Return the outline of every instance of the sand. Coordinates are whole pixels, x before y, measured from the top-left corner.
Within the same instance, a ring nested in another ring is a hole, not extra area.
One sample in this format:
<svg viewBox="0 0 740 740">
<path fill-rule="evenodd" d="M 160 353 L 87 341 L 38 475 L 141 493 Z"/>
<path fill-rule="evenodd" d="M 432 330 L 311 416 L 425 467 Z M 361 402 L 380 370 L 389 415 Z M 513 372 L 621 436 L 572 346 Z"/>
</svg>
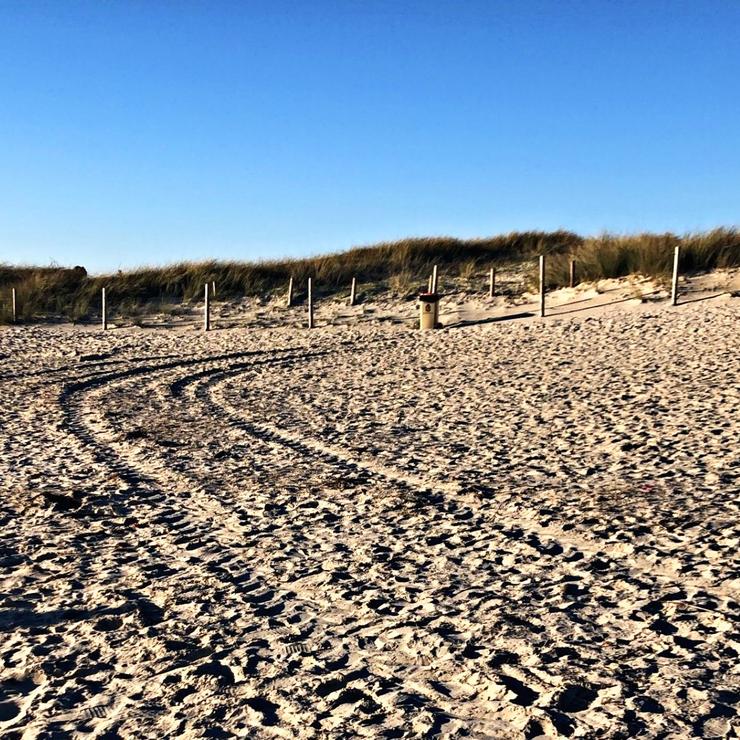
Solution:
<svg viewBox="0 0 740 740">
<path fill-rule="evenodd" d="M 526 301 L 447 300 L 442 331 L 421 333 L 412 329 L 413 304 L 320 308 L 318 330 L 297 330 L 302 309 L 269 313 L 260 328 L 211 331 L 117 329 L 104 334 L 92 327 L 28 326 L 0 330 L 0 469 L 4 492 L 0 505 L 0 734 L 4 737 L 439 737 L 512 738 L 557 737 L 739 737 L 739 521 L 740 300 L 727 293 L 677 306 L 637 300 L 630 284 L 553 294 L 553 315 L 540 320 Z"/>
</svg>

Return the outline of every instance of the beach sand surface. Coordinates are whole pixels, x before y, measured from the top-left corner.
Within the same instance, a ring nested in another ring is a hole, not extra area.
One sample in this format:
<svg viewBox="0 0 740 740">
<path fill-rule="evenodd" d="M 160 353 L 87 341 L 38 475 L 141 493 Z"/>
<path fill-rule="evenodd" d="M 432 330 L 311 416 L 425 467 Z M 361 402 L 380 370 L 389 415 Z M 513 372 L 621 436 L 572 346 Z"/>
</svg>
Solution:
<svg viewBox="0 0 740 740">
<path fill-rule="evenodd" d="M 415 305 L 326 306 L 317 313 L 319 329 L 300 329 L 301 307 L 252 327 L 213 330 L 22 326 L 0 329 L 0 524 L 0 737 L 278 737 L 335 738 L 736 737 L 740 734 L 738 514 L 740 486 L 740 300 L 706 279 L 682 305 L 670 307 L 659 287 L 643 285 L 643 298 L 626 282 L 550 295 L 550 316 L 537 318 L 530 295 L 517 303 L 445 299 L 441 331 L 414 330 Z"/>
</svg>

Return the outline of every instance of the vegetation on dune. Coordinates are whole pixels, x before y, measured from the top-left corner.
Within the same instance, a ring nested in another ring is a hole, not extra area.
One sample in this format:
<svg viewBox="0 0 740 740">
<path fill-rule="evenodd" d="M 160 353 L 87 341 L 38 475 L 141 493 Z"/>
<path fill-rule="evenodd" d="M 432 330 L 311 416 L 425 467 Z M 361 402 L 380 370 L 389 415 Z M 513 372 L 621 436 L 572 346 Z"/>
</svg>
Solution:
<svg viewBox="0 0 740 740">
<path fill-rule="evenodd" d="M 265 295 L 285 290 L 290 277 L 301 287 L 309 276 L 313 277 L 320 296 L 346 289 L 354 276 L 361 283 L 372 283 L 399 296 L 423 288 L 433 265 L 438 264 L 441 274 L 451 274 L 469 280 L 478 272 L 500 263 L 527 263 L 543 253 L 549 255 L 547 271 L 549 287 L 568 285 L 569 259 L 577 259 L 579 281 L 639 274 L 661 277 L 670 271 L 674 246 L 681 245 L 681 267 L 688 272 L 740 265 L 740 234 L 734 229 L 718 229 L 702 234 L 644 234 L 625 236 L 604 235 L 584 238 L 567 231 L 545 232 L 518 232 L 488 238 L 465 240 L 448 237 L 408 239 L 352 249 L 339 253 L 303 259 L 266 261 L 253 263 L 208 261 L 138 269 L 111 275 L 89 276 L 83 268 L 19 267 L 0 265 L 0 321 L 10 318 L 10 289 L 16 287 L 19 319 L 26 320 L 43 317 L 60 317 L 80 320 L 98 315 L 101 288 L 105 286 L 111 313 L 134 317 L 153 309 L 201 300 L 204 284 L 215 280 L 218 299 L 232 299 L 248 295 Z"/>
<path fill-rule="evenodd" d="M 570 259 L 576 259 L 578 281 L 588 281 L 638 274 L 653 277 L 663 277 L 671 273 L 675 246 L 680 246 L 680 267 L 683 272 L 697 272 L 740 265 L 740 233 L 735 229 L 719 228 L 708 232 L 678 236 L 672 233 L 658 234 L 645 233 L 636 235 L 618 236 L 607 234 L 584 239 L 568 253 L 554 255 L 547 266 L 548 284 L 552 287 L 568 285 Z"/>
<path fill-rule="evenodd" d="M 78 320 L 98 314 L 101 288 L 105 286 L 110 311 L 131 317 L 146 312 L 148 307 L 200 300 L 205 282 L 216 281 L 218 299 L 227 299 L 250 295 L 263 295 L 285 290 L 289 279 L 293 277 L 296 286 L 303 286 L 309 276 L 314 278 L 318 296 L 347 287 L 353 276 L 361 283 L 401 283 L 422 287 L 433 264 L 455 272 L 460 264 L 473 260 L 481 264 L 497 261 L 518 261 L 531 258 L 543 251 L 553 253 L 567 249 L 581 240 L 578 236 L 569 232 L 521 232 L 484 239 L 464 240 L 444 237 L 410 239 L 351 249 L 344 252 L 317 257 L 256 262 L 186 262 L 163 267 L 148 267 L 111 275 L 89 276 L 82 270 L 0 266 L 0 290 L 5 301 L 11 287 L 17 287 L 19 317 L 28 320 L 40 316 L 62 316 Z M 7 304 L 3 315 L 7 319 Z"/>
</svg>

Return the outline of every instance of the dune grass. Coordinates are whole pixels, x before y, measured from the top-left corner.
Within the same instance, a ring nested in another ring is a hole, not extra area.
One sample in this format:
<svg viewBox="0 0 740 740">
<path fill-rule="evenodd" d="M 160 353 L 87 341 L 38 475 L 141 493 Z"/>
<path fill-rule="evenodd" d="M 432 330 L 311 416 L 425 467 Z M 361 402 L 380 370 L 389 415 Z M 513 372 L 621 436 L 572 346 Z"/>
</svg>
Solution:
<svg viewBox="0 0 740 740">
<path fill-rule="evenodd" d="M 89 276 L 82 270 L 0 266 L 0 291 L 5 296 L 11 287 L 17 287 L 19 318 L 26 320 L 54 316 L 80 320 L 98 315 L 101 288 L 106 287 L 110 312 L 130 317 L 141 313 L 144 306 L 174 304 L 200 300 L 205 282 L 216 281 L 216 299 L 231 299 L 249 295 L 266 295 L 286 289 L 288 280 L 292 275 L 299 292 L 309 275 L 314 278 L 318 297 L 348 287 L 353 276 L 361 283 L 399 284 L 399 278 L 411 290 L 424 284 L 433 263 L 456 274 L 459 265 L 472 260 L 481 263 L 528 259 L 541 252 L 554 253 L 568 249 L 581 239 L 569 231 L 551 232 L 521 232 L 484 239 L 464 240 L 449 237 L 409 239 L 350 249 L 344 252 L 308 258 L 252 262 L 185 262 L 162 267 L 148 267 L 109 275 Z M 7 311 L 0 307 L 1 317 L 7 319 Z"/>
<path fill-rule="evenodd" d="M 548 255 L 548 283 L 551 288 L 568 284 L 568 263 L 571 258 L 577 259 L 579 280 L 594 280 L 638 273 L 659 278 L 670 271 L 674 246 L 682 246 L 681 266 L 683 271 L 699 271 L 740 265 L 740 234 L 734 229 L 716 229 L 707 233 L 678 236 L 673 234 L 605 235 L 583 238 L 569 231 L 541 232 L 517 232 L 488 238 L 465 240 L 448 237 L 409 239 L 350 249 L 339 253 L 301 259 L 254 262 L 185 262 L 162 267 L 147 267 L 109 275 L 89 276 L 83 268 L 19 267 L 0 265 L 0 322 L 10 319 L 10 288 L 16 287 L 20 321 L 50 318 L 85 320 L 99 315 L 101 287 L 106 287 L 111 315 L 134 317 L 150 311 L 201 300 L 205 282 L 216 281 L 216 299 L 235 299 L 244 296 L 266 296 L 285 289 L 291 275 L 299 288 L 312 275 L 320 298 L 347 289 L 353 276 L 362 284 L 375 284 L 374 293 L 386 290 L 397 295 L 407 295 L 424 288 L 432 266 L 437 263 L 442 275 L 453 275 L 468 281 L 478 271 L 503 262 L 527 264 L 543 253 Z"/>
<path fill-rule="evenodd" d="M 644 233 L 635 235 L 619 236 L 605 234 L 585 239 L 568 253 L 555 254 L 548 260 L 547 279 L 549 287 L 567 286 L 569 281 L 569 263 L 571 259 L 577 260 L 577 281 L 590 281 L 607 278 L 616 278 L 636 274 L 658 278 L 667 278 L 672 271 L 674 248 L 680 246 L 680 268 L 682 272 L 696 272 L 728 267 L 740 266 L 740 233 L 735 229 L 719 228 L 708 232 L 678 236 L 672 233 L 658 234 Z"/>
</svg>

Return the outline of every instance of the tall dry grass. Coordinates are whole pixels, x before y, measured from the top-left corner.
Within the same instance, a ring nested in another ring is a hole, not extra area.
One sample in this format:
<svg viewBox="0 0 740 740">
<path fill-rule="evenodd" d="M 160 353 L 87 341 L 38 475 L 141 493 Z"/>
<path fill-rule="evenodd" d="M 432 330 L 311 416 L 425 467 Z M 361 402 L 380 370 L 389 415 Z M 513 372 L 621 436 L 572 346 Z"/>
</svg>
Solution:
<svg viewBox="0 0 740 740">
<path fill-rule="evenodd" d="M 442 270 L 470 261 L 484 263 L 527 259 L 543 251 L 553 253 L 569 249 L 580 241 L 580 236 L 565 231 L 549 232 L 519 232 L 482 239 L 463 240 L 450 237 L 409 239 L 350 249 L 344 252 L 309 258 L 255 262 L 187 262 L 161 267 L 144 268 L 108 275 L 90 277 L 82 270 L 0 266 L 0 294 L 16 286 L 18 293 L 19 317 L 24 320 L 57 316 L 79 320 L 99 315 L 101 287 L 106 287 L 110 313 L 134 317 L 147 304 L 154 306 L 200 300 L 205 282 L 216 281 L 218 300 L 251 295 L 265 295 L 285 288 L 291 275 L 299 289 L 310 275 L 315 279 L 316 293 L 319 297 L 348 287 L 353 276 L 361 283 L 388 283 L 395 275 L 394 286 L 400 288 L 399 278 L 411 290 L 424 285 L 433 264 L 438 264 Z"/>
<path fill-rule="evenodd" d="M 18 267 L 0 265 L 0 322 L 9 320 L 9 294 L 12 287 L 17 289 L 19 319 L 26 321 L 54 317 L 83 320 L 99 316 L 101 287 L 106 287 L 111 315 L 134 317 L 148 310 L 201 300 L 204 284 L 215 280 L 218 300 L 238 298 L 247 295 L 266 295 L 285 289 L 291 275 L 299 289 L 310 275 L 314 277 L 318 297 L 348 289 L 352 276 L 370 287 L 370 294 L 386 290 L 405 295 L 424 288 L 433 264 L 438 264 L 441 275 L 452 274 L 468 279 L 492 264 L 507 262 L 526 263 L 542 253 L 549 255 L 547 272 L 550 287 L 568 284 L 568 263 L 571 256 L 577 260 L 579 280 L 591 280 L 640 273 L 651 276 L 666 275 L 672 263 L 673 248 L 679 244 L 682 249 L 681 268 L 687 272 L 740 265 L 740 236 L 736 229 L 721 228 L 701 234 L 643 234 L 628 236 L 603 235 L 585 239 L 571 232 L 518 232 L 481 239 L 463 240 L 449 237 L 404 239 L 312 258 L 255 262 L 185 262 L 162 267 L 143 268 L 109 275 L 88 276 L 84 268 Z"/>
<path fill-rule="evenodd" d="M 606 234 L 585 239 L 568 254 L 564 253 L 555 254 L 548 260 L 547 275 L 549 288 L 567 285 L 569 280 L 569 263 L 571 259 L 576 259 L 578 281 L 589 281 L 607 278 L 616 278 L 636 274 L 659 278 L 667 277 L 672 271 L 674 248 L 680 246 L 680 271 L 685 272 L 705 271 L 719 268 L 740 266 L 740 234 L 735 228 L 718 228 L 704 233 L 692 233 L 680 236 L 671 233 L 659 234 L 646 233 L 621 236 Z"/>
<path fill-rule="evenodd" d="M 48 267 L 13 267 L 0 264 L 0 320 L 6 323 L 12 319 L 11 297 L 11 288 L 16 287 L 18 320 L 28 320 L 39 317 L 63 317 L 75 319 L 82 318 L 88 310 L 88 302 L 82 294 L 82 288 L 89 280 L 83 267 L 68 268 Z"/>
</svg>

